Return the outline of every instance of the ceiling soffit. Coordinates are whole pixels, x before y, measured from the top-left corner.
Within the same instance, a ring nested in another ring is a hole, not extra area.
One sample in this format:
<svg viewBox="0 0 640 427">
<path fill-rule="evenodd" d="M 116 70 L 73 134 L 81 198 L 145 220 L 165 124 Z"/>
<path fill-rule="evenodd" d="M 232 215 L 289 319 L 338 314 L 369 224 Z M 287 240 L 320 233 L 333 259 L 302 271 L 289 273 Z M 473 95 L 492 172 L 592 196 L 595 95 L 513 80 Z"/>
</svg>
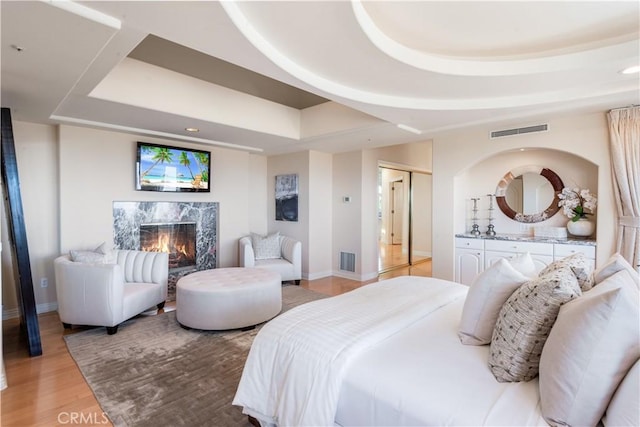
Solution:
<svg viewBox="0 0 640 427">
<path fill-rule="evenodd" d="M 500 109 L 539 105 L 580 99 L 595 91 L 598 96 L 632 91 L 638 85 L 634 78 L 618 74 L 621 69 L 638 61 L 639 46 L 636 21 L 636 33 L 629 33 L 633 25 L 624 24 L 624 34 L 615 33 L 606 42 L 580 39 L 582 45 L 571 48 L 561 44 L 563 52 L 554 51 L 509 58 L 467 58 L 445 57 L 409 48 L 385 35 L 367 13 L 361 1 L 325 3 L 285 2 L 223 2 L 222 6 L 236 26 L 254 46 L 273 62 L 298 79 L 325 92 L 357 102 L 385 107 L 430 111 L 450 110 Z M 331 14 L 338 22 L 335 28 L 322 25 Z M 455 2 L 460 7 L 472 7 L 473 3 Z M 433 2 L 410 2 L 415 7 Z M 353 41 L 335 44 L 336 39 Z M 575 4 L 574 11 L 579 12 L 581 4 Z M 371 25 L 363 24 L 363 19 L 368 19 Z M 476 29 L 483 19 L 476 19 Z M 379 42 L 383 35 L 388 43 Z M 465 15 L 473 15 L 473 10 L 467 11 Z M 327 40 L 334 41 L 329 47 Z"/>
<path fill-rule="evenodd" d="M 128 55 L 129 57 L 228 88 L 300 110 L 327 102 L 328 100 L 317 95 L 302 90 L 239 66 L 153 35 L 149 35 Z"/>
</svg>

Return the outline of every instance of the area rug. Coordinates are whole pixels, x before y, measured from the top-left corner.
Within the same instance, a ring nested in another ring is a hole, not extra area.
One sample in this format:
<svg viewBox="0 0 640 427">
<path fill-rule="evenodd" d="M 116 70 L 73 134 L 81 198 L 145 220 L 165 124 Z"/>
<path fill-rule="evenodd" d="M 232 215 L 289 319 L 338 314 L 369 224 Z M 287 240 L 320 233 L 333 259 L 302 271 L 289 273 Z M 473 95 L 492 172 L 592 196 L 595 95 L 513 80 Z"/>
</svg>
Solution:
<svg viewBox="0 0 640 427">
<path fill-rule="evenodd" d="M 64 336 L 68 348 L 103 410 L 115 426 L 250 426 L 241 409 L 231 404 L 252 342 L 261 325 L 252 330 L 216 332 L 183 329 L 176 321 L 175 311 L 152 316 L 135 318 L 121 324 L 116 335 L 107 335 L 104 328 L 96 328 Z M 327 297 L 297 286 L 284 286 L 283 291 L 283 312 L 303 303 Z"/>
</svg>

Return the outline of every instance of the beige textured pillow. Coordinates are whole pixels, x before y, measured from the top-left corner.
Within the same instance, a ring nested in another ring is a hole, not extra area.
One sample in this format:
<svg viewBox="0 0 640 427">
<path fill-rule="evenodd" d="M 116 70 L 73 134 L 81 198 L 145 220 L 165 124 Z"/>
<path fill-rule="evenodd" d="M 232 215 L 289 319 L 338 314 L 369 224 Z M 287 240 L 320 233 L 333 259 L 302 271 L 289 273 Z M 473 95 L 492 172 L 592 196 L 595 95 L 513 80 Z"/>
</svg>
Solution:
<svg viewBox="0 0 640 427">
<path fill-rule="evenodd" d="M 595 285 L 605 280 L 612 275 L 622 270 L 627 270 L 630 274 L 636 285 L 640 290 L 640 275 L 624 257 L 618 253 L 614 253 L 605 264 L 595 270 L 594 277 Z"/>
<path fill-rule="evenodd" d="M 569 268 L 561 268 L 548 273 L 524 284 L 514 291 L 500 311 L 492 337 L 489 356 L 489 366 L 496 379 L 500 382 L 510 382 L 529 381 L 537 376 L 540 358 L 547 337 L 554 323 L 561 305 L 581 295 L 581 291 L 575 276 Z"/>
<path fill-rule="evenodd" d="M 640 426 L 640 359 L 632 367 L 622 381 L 612 398 L 607 408 L 603 423 L 607 427 L 618 427 L 622 426 L 635 427 Z"/>
<path fill-rule="evenodd" d="M 561 259 L 552 263 L 540 272 L 540 276 L 544 275 L 550 272 L 567 267 L 569 267 L 576 277 L 582 291 L 586 291 L 592 288 L 594 284 L 593 275 L 593 267 L 591 262 L 587 260 L 584 254 L 580 253 L 577 253 Z"/>
<path fill-rule="evenodd" d="M 539 383 L 542 414 L 551 425 L 595 426 L 602 417 L 616 389 L 633 364 L 640 358 L 640 312 L 638 291 L 627 271 L 621 271 L 587 292 L 581 297 L 564 305 L 561 309 L 542 353 Z"/>
<path fill-rule="evenodd" d="M 255 258 L 256 260 L 265 259 L 276 259 L 281 258 L 280 236 L 278 231 L 270 235 L 262 236 L 255 233 L 251 233 L 252 246 L 254 251 Z"/>
<path fill-rule="evenodd" d="M 507 259 L 500 259 L 485 271 L 478 275 L 471 285 L 464 304 L 458 335 L 462 343 L 468 345 L 482 345 L 490 343 L 492 335 L 501 307 L 518 287 L 529 279 L 515 269 Z"/>
</svg>

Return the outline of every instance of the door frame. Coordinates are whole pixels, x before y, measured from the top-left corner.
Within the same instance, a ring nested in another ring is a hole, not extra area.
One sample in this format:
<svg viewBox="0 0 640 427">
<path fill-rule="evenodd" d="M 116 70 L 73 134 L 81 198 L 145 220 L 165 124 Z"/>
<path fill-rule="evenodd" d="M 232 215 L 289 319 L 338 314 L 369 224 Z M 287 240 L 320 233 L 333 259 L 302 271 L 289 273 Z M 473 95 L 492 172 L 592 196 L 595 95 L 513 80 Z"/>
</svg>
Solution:
<svg viewBox="0 0 640 427">
<path fill-rule="evenodd" d="M 423 258 L 418 261 L 414 261 L 413 256 L 413 207 L 414 203 L 413 184 L 413 173 L 419 173 L 432 175 L 431 171 L 425 170 L 404 165 L 392 164 L 387 162 L 379 161 L 378 164 L 378 178 L 380 175 L 380 169 L 389 169 L 408 173 L 408 188 L 406 192 L 409 198 L 408 205 L 408 241 L 407 245 L 408 255 L 408 262 L 379 270 L 379 274 L 394 269 L 413 265 L 426 261 L 430 258 Z M 378 255 L 378 263 L 380 266 L 380 254 L 379 243 L 380 239 L 377 239 L 378 245 L 377 251 Z M 377 229 L 380 237 L 380 225 Z M 382 193 L 379 185 L 379 193 Z M 383 194 L 379 194 L 379 197 L 383 197 Z"/>
</svg>

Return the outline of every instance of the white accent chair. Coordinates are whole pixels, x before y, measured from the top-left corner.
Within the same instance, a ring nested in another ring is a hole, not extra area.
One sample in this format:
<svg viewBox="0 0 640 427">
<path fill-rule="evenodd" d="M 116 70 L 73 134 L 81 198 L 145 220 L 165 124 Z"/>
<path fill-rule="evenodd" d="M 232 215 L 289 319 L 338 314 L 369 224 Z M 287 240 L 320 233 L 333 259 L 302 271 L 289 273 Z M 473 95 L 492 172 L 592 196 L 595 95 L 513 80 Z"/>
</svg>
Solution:
<svg viewBox="0 0 640 427">
<path fill-rule="evenodd" d="M 265 268 L 279 273 L 283 282 L 288 281 L 294 281 L 296 285 L 300 285 L 302 265 L 301 242 L 287 236 L 279 236 L 280 240 L 280 258 L 262 259 L 256 259 L 251 236 L 244 236 L 239 241 L 239 261 L 240 267 L 252 267 Z"/>
<path fill-rule="evenodd" d="M 155 306 L 159 309 L 163 308 L 167 296 L 168 274 L 168 253 L 128 250 L 113 250 L 110 256 L 113 263 L 91 263 L 72 261 L 69 255 L 60 256 L 54 260 L 54 266 L 59 317 L 66 329 L 74 325 L 106 326 L 108 334 L 115 334 L 120 323 Z"/>
</svg>

